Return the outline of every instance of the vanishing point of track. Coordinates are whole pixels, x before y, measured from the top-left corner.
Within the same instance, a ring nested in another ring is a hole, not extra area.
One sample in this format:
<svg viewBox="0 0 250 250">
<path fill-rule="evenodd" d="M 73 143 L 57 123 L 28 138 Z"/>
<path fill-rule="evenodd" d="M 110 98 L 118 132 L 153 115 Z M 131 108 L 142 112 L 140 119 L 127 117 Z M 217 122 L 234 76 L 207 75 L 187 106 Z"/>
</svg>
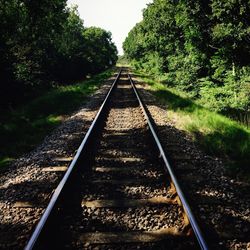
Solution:
<svg viewBox="0 0 250 250">
<path fill-rule="evenodd" d="M 56 189 L 45 211 L 27 245 L 25 249 L 155 249 L 208 249 L 206 242 L 175 175 L 170 165 L 154 128 L 154 123 L 140 97 L 131 76 L 124 70 L 120 70 L 105 99 L 62 180 Z"/>
</svg>

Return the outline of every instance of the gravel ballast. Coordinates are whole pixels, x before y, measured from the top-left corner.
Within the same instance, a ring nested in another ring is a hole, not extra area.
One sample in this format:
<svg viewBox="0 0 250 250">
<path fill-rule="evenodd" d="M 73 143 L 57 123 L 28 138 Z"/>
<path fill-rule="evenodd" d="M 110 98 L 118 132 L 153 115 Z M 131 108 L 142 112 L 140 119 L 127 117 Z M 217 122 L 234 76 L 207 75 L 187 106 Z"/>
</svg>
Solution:
<svg viewBox="0 0 250 250">
<path fill-rule="evenodd" d="M 10 166 L 1 171 L 0 184 L 0 219 L 1 223 L 0 228 L 0 249 L 23 249 L 50 199 L 52 193 L 59 183 L 64 173 L 63 171 L 45 171 L 50 167 L 62 166 L 67 167 L 75 153 L 96 114 L 110 87 L 115 78 L 112 77 L 96 91 L 80 109 L 70 116 L 66 118 L 64 122 L 48 136 L 44 140 L 38 147 L 29 153 L 18 159 Z M 33 208 L 26 208 L 27 204 Z"/>
<path fill-rule="evenodd" d="M 223 160 L 206 154 L 194 143 L 189 135 L 182 131 L 178 130 L 174 120 L 169 120 L 167 109 L 157 101 L 147 85 L 137 83 L 138 90 L 158 128 L 160 138 L 170 158 L 184 191 L 189 199 L 195 214 L 206 232 L 208 232 L 209 240 L 212 244 L 212 249 L 224 249 L 237 250 L 250 249 L 250 206 L 249 185 L 231 177 L 226 173 Z M 47 171 L 48 167 L 67 167 L 99 108 L 114 78 L 101 87 L 89 100 L 85 105 L 65 120 L 66 121 L 44 139 L 43 143 L 30 153 L 23 156 L 6 169 L 1 171 L 0 184 L 0 249 L 23 249 L 50 198 L 53 190 L 57 187 L 65 171 Z M 168 187 L 164 189 L 156 182 L 152 188 L 141 184 L 120 186 L 120 190 L 106 184 L 100 185 L 100 192 L 95 193 L 88 189 L 83 196 L 86 200 L 112 198 L 119 196 L 134 199 L 150 198 L 156 195 L 164 195 L 171 197 Z M 131 210 L 125 209 L 123 214 L 111 209 L 106 210 L 108 214 L 103 214 L 102 218 L 117 218 L 112 222 L 121 221 L 130 221 L 132 229 L 141 230 L 148 229 L 147 221 L 142 215 L 138 223 L 132 218 L 133 214 L 141 213 L 141 209 L 137 208 Z M 125 142 L 120 145 L 128 148 L 133 145 L 142 146 L 141 142 L 136 137 L 140 138 L 140 132 L 145 128 L 135 119 L 140 115 L 135 107 L 131 107 L 130 111 L 126 111 L 126 116 L 132 114 L 131 119 L 125 127 L 121 128 L 120 138 L 124 138 L 122 131 L 137 128 L 130 135 L 136 139 L 129 144 Z M 117 160 L 111 164 L 105 160 L 100 160 L 95 167 L 116 167 L 125 164 L 127 168 L 142 167 L 147 161 L 129 162 Z M 109 143 L 101 142 L 101 146 L 107 147 L 102 153 L 108 155 L 112 154 L 118 157 L 131 157 L 132 154 L 139 158 L 139 154 L 132 152 L 130 155 L 129 151 L 124 155 L 117 151 L 109 152 Z M 139 244 L 124 249 L 163 249 L 165 245 L 153 243 Z M 151 161 L 152 168 L 148 173 L 135 169 L 134 174 L 144 178 L 151 178 L 162 173 L 155 170 Z M 167 226 L 182 223 L 176 218 L 181 213 L 177 206 L 171 221 L 166 221 Z M 110 128 L 120 126 L 122 120 L 110 119 L 106 125 Z M 181 245 L 173 245 L 171 249 L 185 249 L 185 246 L 190 247 L 193 243 L 183 241 Z M 91 208 L 81 210 L 86 218 L 94 213 Z M 93 210 L 97 221 L 102 212 L 101 208 Z M 154 218 L 154 208 L 148 207 L 145 211 Z M 114 177 L 105 171 L 103 179 L 110 179 Z M 106 191 L 114 189 L 114 196 L 109 196 Z M 168 208 L 164 208 L 161 213 L 168 213 Z M 109 246 L 103 245 L 101 249 L 109 249 Z M 90 225 L 85 221 L 86 225 L 93 229 L 94 225 Z M 111 249 L 123 249 L 121 245 Z M 150 226 L 155 230 L 154 223 L 150 222 Z M 94 196 L 89 198 L 88 191 Z M 87 246 L 82 249 L 94 249 Z M 112 136 L 104 135 L 112 140 Z M 97 171 L 96 178 L 101 174 Z"/>
<path fill-rule="evenodd" d="M 207 154 L 199 148 L 199 147 L 186 132 L 178 130 L 174 120 L 168 118 L 168 114 L 167 107 L 162 105 L 156 98 L 148 85 L 141 82 L 137 78 L 137 87 L 147 107 L 158 128 L 159 136 L 176 172 L 182 186 L 202 227 L 207 233 L 208 237 L 213 249 L 250 250 L 250 185 L 228 175 L 225 169 L 225 160 Z"/>
</svg>

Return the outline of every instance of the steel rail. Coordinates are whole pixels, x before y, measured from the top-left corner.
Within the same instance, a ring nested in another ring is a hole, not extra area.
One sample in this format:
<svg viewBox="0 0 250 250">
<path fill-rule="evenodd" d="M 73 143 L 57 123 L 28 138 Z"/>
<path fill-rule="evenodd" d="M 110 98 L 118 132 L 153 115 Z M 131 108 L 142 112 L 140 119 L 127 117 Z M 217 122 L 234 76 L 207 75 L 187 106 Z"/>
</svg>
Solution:
<svg viewBox="0 0 250 250">
<path fill-rule="evenodd" d="M 187 215 L 193 230 L 195 234 L 201 249 L 205 250 L 209 250 L 208 244 L 207 244 L 202 232 L 193 213 L 187 200 L 182 190 L 175 174 L 167 158 L 160 141 L 154 129 L 153 125 L 149 116 L 145 105 L 142 101 L 135 85 L 130 74 L 128 74 L 129 79 L 132 87 L 137 98 L 142 109 L 152 134 L 159 150 L 160 154 L 165 164 L 165 167 L 171 178 L 173 182 L 176 189 L 178 195 L 181 201 Z"/>
<path fill-rule="evenodd" d="M 111 93 L 120 77 L 122 70 L 120 70 L 108 93 L 97 114 L 94 119 L 78 149 L 76 154 L 73 159 L 65 174 L 63 178 L 55 190 L 46 209 L 43 214 L 34 231 L 26 246 L 25 245 L 25 250 L 32 250 L 36 243 L 41 233 L 44 229 L 46 222 L 47 222 L 50 215 L 55 207 L 64 188 L 71 175 L 77 164 L 80 159 L 81 154 L 89 139 L 91 134 L 99 119 L 104 109 L 107 105 L 109 99 L 111 95 Z"/>
</svg>

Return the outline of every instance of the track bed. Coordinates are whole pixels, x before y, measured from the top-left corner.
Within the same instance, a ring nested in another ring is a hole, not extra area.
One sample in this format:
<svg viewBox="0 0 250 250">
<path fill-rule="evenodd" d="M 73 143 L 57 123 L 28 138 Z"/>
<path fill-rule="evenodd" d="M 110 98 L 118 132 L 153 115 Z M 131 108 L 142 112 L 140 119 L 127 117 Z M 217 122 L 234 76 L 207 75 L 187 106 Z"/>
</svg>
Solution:
<svg viewBox="0 0 250 250">
<path fill-rule="evenodd" d="M 66 191 L 61 196 L 56 209 L 44 225 L 42 235 L 38 235 L 38 239 L 34 248 L 39 249 L 164 249 L 200 249 L 183 208 L 177 195 L 176 190 L 159 157 L 159 153 L 152 136 L 145 116 L 136 96 L 127 74 L 123 73 L 119 78 L 114 88 L 103 120 L 90 146 L 92 151 L 88 156 L 86 161 L 82 160 L 77 166 L 77 173 L 71 178 Z M 33 245 L 26 247 L 31 250 Z"/>
</svg>

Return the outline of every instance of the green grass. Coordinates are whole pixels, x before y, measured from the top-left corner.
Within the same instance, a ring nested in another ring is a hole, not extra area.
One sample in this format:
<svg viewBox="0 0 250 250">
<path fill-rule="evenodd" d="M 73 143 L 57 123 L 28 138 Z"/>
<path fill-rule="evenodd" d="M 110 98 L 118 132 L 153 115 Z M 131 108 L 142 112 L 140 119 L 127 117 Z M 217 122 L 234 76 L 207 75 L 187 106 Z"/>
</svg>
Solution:
<svg viewBox="0 0 250 250">
<path fill-rule="evenodd" d="M 42 141 L 44 137 L 64 120 L 66 116 L 82 105 L 85 101 L 87 96 L 94 92 L 103 81 L 111 76 L 114 70 L 108 70 L 80 83 L 66 86 L 61 86 L 51 90 L 32 101 L 20 107 L 13 111 L 7 110 L 1 111 L 0 130 L 0 167 L 6 166 L 12 161 L 24 153 L 28 152 L 34 148 L 38 144 Z"/>
<path fill-rule="evenodd" d="M 222 115 L 208 110 L 190 99 L 186 93 L 168 87 L 161 83 L 154 80 L 148 76 L 143 75 L 138 72 L 135 73 L 146 83 L 150 85 L 150 89 L 157 97 L 161 102 L 167 106 L 169 119 L 173 119 L 175 122 L 178 128 L 186 131 L 192 135 L 193 139 L 201 145 L 207 152 L 211 154 L 225 157 L 229 160 L 227 166 L 230 166 L 230 169 L 233 174 L 239 173 L 247 174 L 250 178 L 250 130 L 234 121 Z"/>
</svg>

